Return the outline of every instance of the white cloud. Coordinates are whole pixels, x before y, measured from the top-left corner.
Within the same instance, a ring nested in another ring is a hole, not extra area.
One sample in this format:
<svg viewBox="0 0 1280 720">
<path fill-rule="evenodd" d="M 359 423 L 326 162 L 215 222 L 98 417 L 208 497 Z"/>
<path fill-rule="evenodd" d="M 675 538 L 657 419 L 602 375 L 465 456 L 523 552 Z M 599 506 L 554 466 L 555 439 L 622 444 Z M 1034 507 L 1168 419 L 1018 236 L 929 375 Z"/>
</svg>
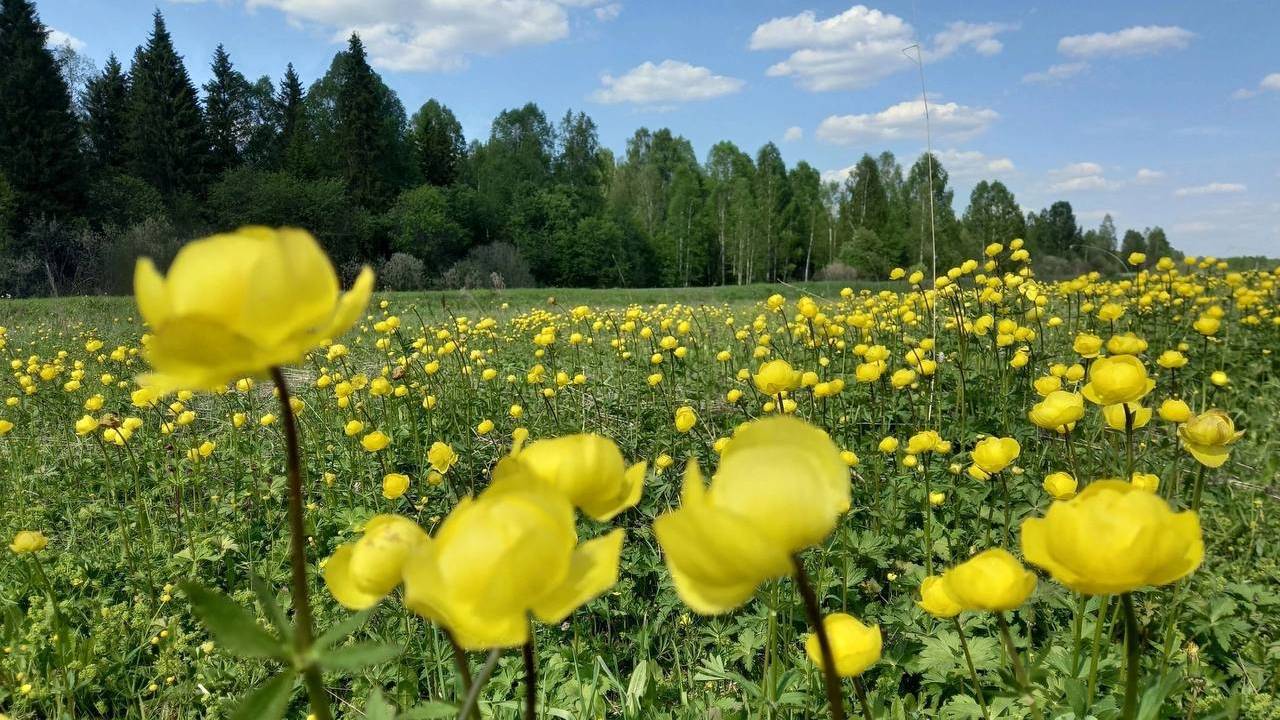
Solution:
<svg viewBox="0 0 1280 720">
<path fill-rule="evenodd" d="M 1165 177 L 1165 173 L 1164 172 L 1141 167 L 1135 174 L 1135 182 L 1142 183 L 1154 182 Z"/>
<path fill-rule="evenodd" d="M 1015 171 L 1014 163 L 1008 157 L 992 157 L 978 151 L 965 151 L 954 149 L 948 149 L 935 152 L 939 161 L 951 176 L 960 178 L 985 177 L 996 175 L 1006 175 Z"/>
<path fill-rule="evenodd" d="M 593 12 L 598 21 L 605 22 L 612 21 L 620 15 L 622 10 L 622 3 L 611 3 L 595 8 Z"/>
<path fill-rule="evenodd" d="M 70 34 L 60 30 L 50 28 L 46 40 L 47 47 L 55 48 L 65 46 L 70 46 L 72 50 L 79 52 L 84 50 L 86 43 L 80 39 Z"/>
<path fill-rule="evenodd" d="M 821 179 L 824 183 L 829 182 L 836 182 L 843 183 L 847 178 L 851 176 L 856 169 L 856 164 L 842 168 L 826 170 L 821 173 Z"/>
<path fill-rule="evenodd" d="M 1025 74 L 1022 78 L 1023 84 L 1052 84 L 1076 76 L 1089 68 L 1089 64 L 1085 62 L 1073 62 L 1052 65 L 1044 71 Z"/>
<path fill-rule="evenodd" d="M 820 20 L 813 11 L 805 11 L 793 16 L 775 18 L 759 25 L 752 34 L 749 45 L 752 50 L 791 50 L 790 57 L 769 67 L 766 75 L 773 77 L 792 77 L 801 86 L 813 92 L 867 87 L 890 75 L 912 69 L 911 61 L 903 55 L 903 49 L 917 42 L 914 29 L 900 17 L 861 5 L 855 5 L 841 13 Z M 987 56 L 999 53 L 1003 46 L 996 36 L 1014 28 L 1006 24 L 953 22 L 940 32 L 922 50 L 921 56 L 926 62 L 940 60 L 968 48 Z"/>
<path fill-rule="evenodd" d="M 1232 93 L 1231 97 L 1234 99 L 1249 99 L 1267 91 L 1280 91 L 1280 72 L 1268 74 L 1260 81 L 1256 89 L 1248 88 L 1241 88 Z"/>
<path fill-rule="evenodd" d="M 708 68 L 668 59 L 657 64 L 646 62 L 617 77 L 607 74 L 603 75 L 601 79 L 603 86 L 591 96 L 595 101 L 608 104 L 621 103 L 633 103 L 647 105 L 711 99 L 739 91 L 745 84 L 743 80 L 715 74 Z"/>
<path fill-rule="evenodd" d="M 803 138 L 804 133 L 802 128 L 798 126 L 793 126 L 786 129 L 783 136 L 783 140 L 786 142 L 790 142 L 797 141 Z"/>
<path fill-rule="evenodd" d="M 818 139 L 835 144 L 849 144 L 865 140 L 887 141 L 912 137 L 925 137 L 924 103 L 920 99 L 898 103 L 878 113 L 826 117 L 820 124 L 816 132 Z M 951 102 L 929 105 L 931 125 L 935 134 L 960 139 L 971 137 L 984 131 L 1000 117 L 993 109 L 972 107 Z"/>
<path fill-rule="evenodd" d="M 1105 189 L 1115 187 L 1116 183 L 1106 178 L 1103 167 L 1096 162 L 1076 162 L 1048 172 L 1053 181 L 1048 188 L 1054 192 L 1075 192 Z"/>
<path fill-rule="evenodd" d="M 382 68 L 405 71 L 449 71 L 465 68 L 471 55 L 491 55 L 515 48 L 546 44 L 566 38 L 569 33 L 569 7 L 585 8 L 600 5 L 598 0 L 324 0 L 245 0 L 248 8 L 269 7 L 281 11 L 296 25 L 321 29 L 336 43 L 344 42 L 351 32 L 358 32 L 367 47 L 372 64 Z"/>
<path fill-rule="evenodd" d="M 1174 195 L 1178 197 L 1200 196 L 1204 195 L 1227 194 L 1240 193 L 1244 192 L 1248 189 L 1244 184 L 1236 183 L 1213 182 L 1204 185 L 1180 188 L 1175 190 Z"/>
<path fill-rule="evenodd" d="M 1085 58 L 1094 57 L 1150 54 L 1170 49 L 1183 49 L 1189 45 L 1194 33 L 1176 26 L 1137 26 L 1110 33 L 1099 32 L 1093 34 L 1069 36 L 1061 38 L 1058 45 L 1059 52 L 1067 56 Z"/>
</svg>

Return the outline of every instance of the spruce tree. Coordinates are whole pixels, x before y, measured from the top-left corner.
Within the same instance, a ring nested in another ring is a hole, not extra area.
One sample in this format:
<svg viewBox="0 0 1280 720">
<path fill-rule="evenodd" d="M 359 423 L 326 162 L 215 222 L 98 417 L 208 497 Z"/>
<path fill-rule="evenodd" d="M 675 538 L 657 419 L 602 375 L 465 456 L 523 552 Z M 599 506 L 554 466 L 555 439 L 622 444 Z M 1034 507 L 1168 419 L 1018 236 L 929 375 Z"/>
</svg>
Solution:
<svg viewBox="0 0 1280 720">
<path fill-rule="evenodd" d="M 203 87 L 205 94 L 205 114 L 210 150 L 208 169 L 211 174 L 217 174 L 240 165 L 242 158 L 242 150 L 253 128 L 249 102 L 250 86 L 245 77 L 234 68 L 229 55 L 220 43 L 216 48 L 211 66 L 213 76 Z"/>
<path fill-rule="evenodd" d="M 28 0 L 0 0 L 0 171 L 8 180 L 17 204 L 17 228 L 19 232 L 31 221 L 39 218 L 67 220 L 80 209 L 83 201 L 84 179 L 77 120 L 73 114 L 69 89 L 52 54 L 46 47 L 47 30 L 39 20 L 33 3 Z M 52 249 L 40 247 L 41 256 L 50 261 Z"/>
<path fill-rule="evenodd" d="M 301 81 L 293 65 L 289 63 L 283 77 L 275 100 L 278 130 L 276 165 L 296 174 L 301 174 L 306 165 L 307 138 L 305 102 L 305 97 Z"/>
<path fill-rule="evenodd" d="M 377 207 L 388 199 L 389 192 L 383 181 L 380 164 L 387 152 L 381 130 L 380 103 L 377 89 L 378 79 L 368 63 L 364 46 L 358 35 L 353 33 L 350 38 L 346 61 L 346 70 L 337 98 L 336 108 L 338 136 L 343 156 L 343 172 L 349 191 L 356 202 L 366 207 Z"/>
<path fill-rule="evenodd" d="M 461 126 L 451 110 L 446 106 L 434 99 L 429 99 L 412 118 L 411 138 L 419 171 L 428 184 L 439 186 L 452 185 L 457 176 L 464 158 L 466 145 Z"/>
<path fill-rule="evenodd" d="M 101 172 L 112 172 L 122 170 L 127 159 L 129 92 L 128 80 L 118 59 L 111 54 L 101 74 L 89 81 L 84 94 L 85 129 L 90 157 L 94 170 Z"/>
<path fill-rule="evenodd" d="M 196 92 L 181 58 L 176 52 L 159 10 L 154 13 L 153 30 L 146 44 L 135 52 L 131 70 L 130 107 L 130 160 L 135 175 L 148 182 L 169 200 L 183 193 L 199 194 L 205 186 L 208 145 Z"/>
</svg>

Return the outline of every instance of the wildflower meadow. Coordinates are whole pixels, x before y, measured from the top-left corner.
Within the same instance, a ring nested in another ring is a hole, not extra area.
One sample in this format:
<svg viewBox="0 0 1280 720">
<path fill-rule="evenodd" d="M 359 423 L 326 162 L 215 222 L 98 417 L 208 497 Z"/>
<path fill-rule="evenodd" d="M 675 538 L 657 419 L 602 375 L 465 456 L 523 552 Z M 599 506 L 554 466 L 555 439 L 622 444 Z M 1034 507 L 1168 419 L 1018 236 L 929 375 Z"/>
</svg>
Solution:
<svg viewBox="0 0 1280 720">
<path fill-rule="evenodd" d="M 1276 408 L 1280 398 L 1280 267 L 1237 271 L 1212 258 L 1126 257 L 1105 273 L 1045 282 L 1021 240 L 1012 237 L 953 267 L 896 269 L 878 281 L 656 291 L 508 291 L 382 294 L 370 269 L 342 289 L 329 259 L 306 230 L 250 227 L 188 243 L 167 269 L 139 260 L 132 298 L 0 303 L 0 344 L 7 367 L 0 419 L 0 529 L 0 718 L 370 718 L 868 718 L 1032 719 L 1280 718 L 1280 532 Z"/>
</svg>

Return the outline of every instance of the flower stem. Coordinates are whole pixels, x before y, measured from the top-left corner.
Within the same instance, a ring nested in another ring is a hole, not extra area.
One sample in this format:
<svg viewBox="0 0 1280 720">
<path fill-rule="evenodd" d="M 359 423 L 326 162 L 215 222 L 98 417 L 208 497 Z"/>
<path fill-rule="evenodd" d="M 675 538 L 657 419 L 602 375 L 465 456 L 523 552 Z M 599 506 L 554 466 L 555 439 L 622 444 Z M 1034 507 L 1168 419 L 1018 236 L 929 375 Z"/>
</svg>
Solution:
<svg viewBox="0 0 1280 720">
<path fill-rule="evenodd" d="M 1194 511 L 1199 512 L 1201 505 L 1202 494 L 1206 472 L 1206 467 L 1202 463 L 1199 467 L 1193 490 L 1192 503 L 1191 507 Z"/>
<path fill-rule="evenodd" d="M 874 720 L 870 707 L 869 701 L 867 697 L 865 686 L 860 676 L 855 676 L 853 679 L 854 688 L 862 709 L 865 720 Z"/>
<path fill-rule="evenodd" d="M 823 662 L 824 683 L 829 707 L 831 720 L 845 720 L 845 716 L 839 678 L 836 671 L 834 656 L 829 638 L 826 631 L 817 597 L 806 573 L 801 558 L 793 555 L 794 577 L 805 608 L 807 618 L 817 637 Z M 872 717 L 864 700 L 863 707 L 868 720 Z"/>
<path fill-rule="evenodd" d="M 1125 625 L 1126 675 L 1124 701 L 1122 716 L 1123 720 L 1132 720 L 1136 717 L 1138 688 L 1141 660 L 1141 641 L 1139 635 L 1139 628 L 1132 600 L 1131 593 L 1125 593 L 1120 596 Z"/>
<path fill-rule="evenodd" d="M 458 675 L 464 697 L 470 694 L 473 683 L 472 677 L 464 649 L 458 643 L 452 632 L 446 630 L 445 634 L 451 646 Z M 472 707 L 471 712 L 472 720 L 480 720 L 478 708 Z"/>
<path fill-rule="evenodd" d="M 1100 655 L 1100 644 L 1104 620 L 1109 607 L 1110 597 L 1106 596 L 1100 599 L 1095 622 L 1090 661 L 1086 698 L 1086 711 L 1090 708 L 1094 699 L 1097 685 L 1097 674 Z"/>
<path fill-rule="evenodd" d="M 302 473 L 299 433 L 285 378 L 279 367 L 272 367 L 271 376 L 278 390 L 286 444 L 289 494 L 288 513 L 290 536 L 291 590 L 295 612 L 294 640 L 296 653 L 303 663 L 302 673 L 311 709 L 317 720 L 330 720 L 332 716 L 320 669 L 309 658 L 313 637 L 313 623 L 310 605 L 305 552 L 305 531 L 303 520 Z"/>
<path fill-rule="evenodd" d="M 537 690 L 537 672 L 533 628 L 529 628 L 529 639 L 522 647 L 522 651 L 525 674 L 525 699 L 524 720 L 536 720 Z"/>
<path fill-rule="evenodd" d="M 496 667 L 501 654 L 501 649 L 492 649 L 486 661 L 475 678 L 455 720 L 462 720 L 472 713 L 477 711 L 478 697 L 484 685 Z"/>
<path fill-rule="evenodd" d="M 984 720 L 989 720 L 989 713 L 982 690 L 979 678 L 976 671 L 962 626 L 959 620 L 958 616 L 953 616 L 952 620 L 957 631 L 968 669 L 970 673 L 974 688 L 975 694 L 981 709 Z"/>
<path fill-rule="evenodd" d="M 1033 717 L 1038 719 L 1043 716 L 1035 700 L 1029 678 L 1017 647 L 1014 642 L 1008 622 L 1003 612 L 996 612 L 995 615 L 1000 633 L 1010 658 L 1016 680 L 1022 693 L 1029 698 Z"/>
</svg>

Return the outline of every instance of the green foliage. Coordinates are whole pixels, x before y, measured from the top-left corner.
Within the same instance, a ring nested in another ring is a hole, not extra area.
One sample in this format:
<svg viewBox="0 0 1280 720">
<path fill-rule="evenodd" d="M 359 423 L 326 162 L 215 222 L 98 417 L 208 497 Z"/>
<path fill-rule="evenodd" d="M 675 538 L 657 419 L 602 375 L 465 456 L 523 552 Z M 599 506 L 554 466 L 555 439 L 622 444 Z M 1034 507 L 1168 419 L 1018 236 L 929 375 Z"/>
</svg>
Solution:
<svg viewBox="0 0 1280 720">
<path fill-rule="evenodd" d="M 466 145 L 461 126 L 450 109 L 434 99 L 430 99 L 415 113 L 411 121 L 410 136 L 419 173 L 427 184 L 438 186 L 452 185 L 457 179 L 466 155 Z"/>
<path fill-rule="evenodd" d="M 108 173 L 119 172 L 125 168 L 128 160 L 129 114 L 129 88 L 128 79 L 119 61 L 113 53 L 108 59 L 102 73 L 88 82 L 84 99 L 85 118 L 84 127 L 92 168 L 96 173 Z"/>
<path fill-rule="evenodd" d="M 225 174 L 209 191 L 206 210 L 218 229 L 224 230 L 247 224 L 286 225 L 304 227 L 313 233 L 337 263 L 356 258 L 367 257 L 372 235 L 366 217 L 352 202 L 342 181 L 336 179 L 304 180 L 287 173 L 241 168 Z"/>
</svg>

